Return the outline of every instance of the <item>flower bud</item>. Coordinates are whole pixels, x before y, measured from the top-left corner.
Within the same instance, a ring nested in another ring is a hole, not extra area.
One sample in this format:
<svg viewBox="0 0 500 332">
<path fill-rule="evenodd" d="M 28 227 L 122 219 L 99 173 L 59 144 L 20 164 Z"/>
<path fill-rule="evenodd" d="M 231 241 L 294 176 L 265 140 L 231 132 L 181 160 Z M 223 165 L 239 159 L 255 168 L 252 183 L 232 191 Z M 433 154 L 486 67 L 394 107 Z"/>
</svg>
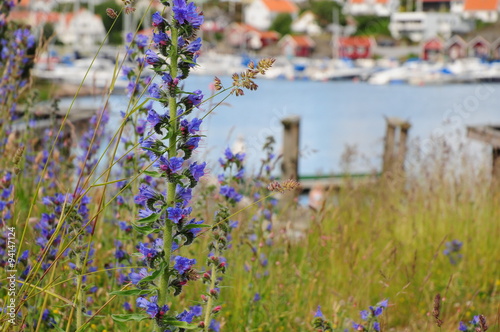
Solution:
<svg viewBox="0 0 500 332">
<path fill-rule="evenodd" d="M 107 8 L 106 11 L 107 16 L 111 18 L 112 19 L 116 19 L 118 15 L 115 10 L 111 8 Z"/>
</svg>

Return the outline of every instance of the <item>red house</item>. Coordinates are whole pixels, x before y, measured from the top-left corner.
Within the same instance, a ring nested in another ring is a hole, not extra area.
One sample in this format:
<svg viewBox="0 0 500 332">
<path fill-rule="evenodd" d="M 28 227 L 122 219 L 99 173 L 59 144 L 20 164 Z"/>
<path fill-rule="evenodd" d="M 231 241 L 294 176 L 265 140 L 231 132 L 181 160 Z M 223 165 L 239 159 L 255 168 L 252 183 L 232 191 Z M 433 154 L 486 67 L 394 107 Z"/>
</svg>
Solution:
<svg viewBox="0 0 500 332">
<path fill-rule="evenodd" d="M 480 36 L 477 36 L 469 42 L 469 55 L 474 57 L 483 58 L 488 58 L 489 56 L 490 43 L 487 40 Z"/>
<path fill-rule="evenodd" d="M 341 58 L 346 58 L 354 60 L 359 59 L 370 58 L 372 55 L 374 45 L 375 47 L 375 42 L 373 38 L 359 36 L 361 37 L 339 37 L 337 46 L 338 50 L 338 56 Z"/>
<path fill-rule="evenodd" d="M 464 39 L 457 35 L 456 35 L 447 41 L 447 42 L 445 46 L 445 54 L 449 59 L 454 60 L 462 58 L 465 58 L 467 55 L 467 43 Z"/>
<path fill-rule="evenodd" d="M 426 61 L 437 61 L 442 54 L 444 48 L 443 43 L 441 39 L 437 37 L 436 37 L 429 39 L 423 43 L 422 48 L 422 59 Z"/>
<path fill-rule="evenodd" d="M 315 46 L 315 42 L 311 38 L 306 35 L 287 35 L 282 38 L 278 44 L 282 50 L 282 54 L 288 56 L 307 57 L 311 56 Z"/>
</svg>

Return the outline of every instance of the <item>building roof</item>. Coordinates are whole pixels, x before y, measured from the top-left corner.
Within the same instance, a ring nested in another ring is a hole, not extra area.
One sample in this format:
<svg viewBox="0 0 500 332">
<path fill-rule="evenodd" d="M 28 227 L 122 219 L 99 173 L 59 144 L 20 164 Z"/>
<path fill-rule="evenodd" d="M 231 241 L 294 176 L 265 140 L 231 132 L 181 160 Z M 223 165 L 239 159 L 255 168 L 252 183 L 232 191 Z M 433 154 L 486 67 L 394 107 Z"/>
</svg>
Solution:
<svg viewBox="0 0 500 332">
<path fill-rule="evenodd" d="M 467 43 L 463 38 L 458 35 L 454 35 L 454 36 L 447 40 L 445 47 L 448 48 L 449 48 L 454 45 L 457 45 L 463 47 L 461 48 L 465 48 L 467 47 Z"/>
<path fill-rule="evenodd" d="M 349 0 L 349 3 L 354 4 L 362 4 L 366 3 L 369 4 L 373 3 L 371 1 L 363 0 Z M 378 4 L 387 4 L 389 0 L 376 0 L 374 1 Z"/>
<path fill-rule="evenodd" d="M 499 7 L 499 0 L 465 0 L 464 9 L 466 11 L 497 11 Z"/>
<path fill-rule="evenodd" d="M 476 37 L 469 41 L 468 45 L 471 47 L 474 47 L 478 45 L 482 45 L 488 47 L 489 47 L 490 43 L 486 39 L 481 36 L 476 36 Z"/>
<path fill-rule="evenodd" d="M 259 31 L 260 37 L 263 39 L 271 39 L 278 40 L 280 36 L 279 33 L 278 33 L 274 31 Z"/>
<path fill-rule="evenodd" d="M 434 37 L 436 38 L 432 38 L 426 41 L 425 41 L 423 45 L 424 49 L 433 50 L 439 50 L 443 49 L 443 45 L 442 41 L 438 38 Z"/>
<path fill-rule="evenodd" d="M 272 12 L 283 13 L 297 13 L 299 9 L 298 8 L 296 4 L 290 1 L 286 0 L 263 0 L 264 5 Z"/>
<path fill-rule="evenodd" d="M 288 35 L 282 38 L 285 40 L 287 39 L 293 42 L 296 46 L 303 47 L 314 47 L 315 45 L 314 41 L 308 36 L 306 35 Z"/>
<path fill-rule="evenodd" d="M 370 47 L 372 44 L 372 38 L 368 37 L 357 36 L 353 37 L 340 37 L 338 40 L 340 46 L 344 46 L 363 47 Z"/>
<path fill-rule="evenodd" d="M 17 21 L 21 21 L 37 25 L 45 22 L 52 23 L 57 23 L 60 19 L 60 13 L 54 12 L 47 13 L 37 12 L 32 12 L 24 10 L 17 10 L 10 13 L 8 20 Z"/>
</svg>

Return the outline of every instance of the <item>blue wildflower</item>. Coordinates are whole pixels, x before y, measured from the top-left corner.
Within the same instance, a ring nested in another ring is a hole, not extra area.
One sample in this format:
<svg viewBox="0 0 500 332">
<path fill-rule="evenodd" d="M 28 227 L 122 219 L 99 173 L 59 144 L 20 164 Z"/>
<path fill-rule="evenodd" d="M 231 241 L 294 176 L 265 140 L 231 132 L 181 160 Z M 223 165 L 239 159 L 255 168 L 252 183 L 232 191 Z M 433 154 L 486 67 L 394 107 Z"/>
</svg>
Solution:
<svg viewBox="0 0 500 332">
<path fill-rule="evenodd" d="M 201 164 L 197 164 L 197 162 L 195 162 L 189 166 L 192 175 L 195 179 L 197 181 L 205 174 L 204 171 L 204 170 L 206 166 L 206 162 L 204 162 Z"/>
<path fill-rule="evenodd" d="M 175 256 L 174 259 L 174 269 L 178 271 L 178 273 L 182 275 L 183 274 L 190 269 L 196 263 L 196 259 L 190 259 L 180 256 Z"/>
<path fill-rule="evenodd" d="M 165 24 L 165 20 L 162 16 L 160 12 L 155 12 L 152 16 L 152 25 L 155 27 L 161 26 Z"/>
<path fill-rule="evenodd" d="M 146 62 L 150 65 L 155 66 L 161 65 L 163 61 L 160 58 L 155 52 L 149 49 L 145 52 L 145 58 Z"/>
<path fill-rule="evenodd" d="M 136 40 L 137 46 L 141 49 L 145 48 L 148 44 L 148 40 L 149 41 L 147 36 L 140 34 L 138 34 Z"/>
<path fill-rule="evenodd" d="M 321 306 L 319 305 L 318 304 L 317 310 L 314 317 L 316 318 L 317 317 L 323 317 L 323 314 L 321 310 Z"/>
<path fill-rule="evenodd" d="M 148 91 L 149 95 L 153 98 L 160 99 L 161 97 L 161 90 L 157 83 L 153 83 L 149 86 Z M 149 113 L 148 114 L 149 116 Z"/>
<path fill-rule="evenodd" d="M 134 272 L 132 272 L 129 274 L 129 278 L 130 280 L 133 284 L 137 284 L 143 279 L 146 277 L 151 275 L 145 268 L 141 268 L 138 273 Z"/>
<path fill-rule="evenodd" d="M 169 218 L 172 222 L 178 224 L 185 216 L 184 212 L 185 213 L 184 209 L 175 207 L 169 207 L 168 209 L 167 207 L 167 212 L 168 220 Z"/>
<path fill-rule="evenodd" d="M 170 39 L 168 35 L 165 33 L 163 32 L 153 33 L 153 42 L 159 45 L 167 45 Z"/>
<path fill-rule="evenodd" d="M 213 319 L 212 319 L 210 323 L 209 328 L 210 330 L 216 332 L 220 332 L 220 323 L 217 321 Z"/>
<path fill-rule="evenodd" d="M 196 90 L 191 94 L 187 97 L 187 98 L 190 103 L 191 104 L 196 107 L 199 106 L 203 98 L 203 95 L 201 90 Z"/>
<path fill-rule="evenodd" d="M 195 52 L 199 51 L 202 45 L 202 42 L 200 37 L 190 43 L 186 48 L 187 51 L 191 53 L 195 53 Z"/>
<path fill-rule="evenodd" d="M 195 5 L 192 1 L 188 5 L 185 0 L 173 0 L 173 6 L 174 18 L 179 24 L 183 24 L 187 23 L 191 25 L 196 29 L 200 27 L 204 20 L 203 16 L 199 14 Z"/>
<path fill-rule="evenodd" d="M 225 186 L 221 186 L 220 190 L 220 194 L 224 196 L 228 199 L 231 200 L 235 200 L 233 201 L 238 202 L 242 199 L 242 195 L 236 192 L 236 191 L 234 188 L 227 185 L 223 185 Z"/>
<path fill-rule="evenodd" d="M 173 157 L 169 159 L 166 159 L 166 158 L 162 156 L 159 160 L 159 168 L 163 171 L 168 175 L 175 173 L 181 170 L 184 159 L 183 158 Z"/>
</svg>

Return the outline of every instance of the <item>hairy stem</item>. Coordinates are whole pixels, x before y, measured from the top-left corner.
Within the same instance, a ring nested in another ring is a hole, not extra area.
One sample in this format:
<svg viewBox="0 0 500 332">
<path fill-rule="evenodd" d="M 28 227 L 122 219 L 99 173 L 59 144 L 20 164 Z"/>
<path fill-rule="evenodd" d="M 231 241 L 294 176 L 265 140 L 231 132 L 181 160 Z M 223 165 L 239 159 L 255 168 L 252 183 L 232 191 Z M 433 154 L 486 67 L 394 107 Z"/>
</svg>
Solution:
<svg viewBox="0 0 500 332">
<path fill-rule="evenodd" d="M 163 243 L 164 259 L 167 265 L 165 272 L 160 275 L 160 283 L 158 293 L 158 303 L 160 306 L 165 305 L 168 299 L 169 269 L 172 247 L 172 243 L 173 225 L 171 221 L 167 219 L 163 231 Z M 177 104 L 175 95 L 169 95 L 169 112 L 171 124 L 171 128 L 174 132 L 169 139 L 168 158 L 176 157 L 177 152 L 176 146 L 177 136 L 177 129 L 178 125 L 177 116 Z M 177 75 L 178 67 L 177 69 L 178 56 L 177 52 L 178 46 L 178 30 L 172 27 L 171 36 L 172 44 L 170 50 L 170 75 L 175 79 Z M 169 182 L 167 188 L 167 205 L 173 207 L 175 204 L 175 191 L 176 187 L 175 183 Z"/>
<path fill-rule="evenodd" d="M 83 322 L 83 298 L 82 293 L 83 277 L 82 273 L 81 254 L 77 254 L 76 257 L 76 269 L 77 273 L 79 273 L 77 277 L 77 285 L 75 297 L 76 317 L 76 329 L 78 329 L 82 326 Z"/>
<path fill-rule="evenodd" d="M 204 322 L 204 331 L 207 332 L 209 331 L 209 326 L 212 313 L 212 309 L 214 296 L 210 293 L 211 290 L 215 288 L 215 286 L 217 278 L 217 267 L 215 263 L 213 263 L 211 270 L 211 281 L 209 289 L 209 294 L 208 301 L 206 307 L 205 317 Z M 217 257 L 219 256 L 219 253 L 217 249 L 216 249 L 214 254 L 216 258 Z"/>
</svg>

